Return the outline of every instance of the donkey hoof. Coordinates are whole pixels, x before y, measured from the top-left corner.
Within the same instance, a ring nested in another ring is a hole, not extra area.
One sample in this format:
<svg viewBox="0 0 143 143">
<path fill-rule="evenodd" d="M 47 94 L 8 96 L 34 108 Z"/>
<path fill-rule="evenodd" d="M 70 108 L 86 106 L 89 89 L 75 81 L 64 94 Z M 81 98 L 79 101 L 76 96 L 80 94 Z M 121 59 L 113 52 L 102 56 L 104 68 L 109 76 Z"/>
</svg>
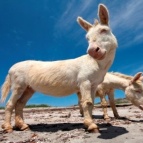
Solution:
<svg viewBox="0 0 143 143">
<path fill-rule="evenodd" d="M 22 131 L 27 130 L 29 130 L 30 129 L 28 125 L 27 124 L 23 124 L 19 129 Z"/>
<path fill-rule="evenodd" d="M 105 118 L 106 123 L 107 122 L 110 122 L 111 120 L 111 118 Z"/>
<path fill-rule="evenodd" d="M 29 130 L 30 130 L 29 126 L 25 127 L 27 126 L 23 127 L 19 130 L 23 131 L 26 130 L 24 131 Z"/>
<path fill-rule="evenodd" d="M 14 128 L 15 129 L 17 130 L 18 129 L 22 131 L 27 130 L 29 130 L 30 129 L 28 125 L 26 124 L 21 125 L 23 126 L 17 125 L 15 125 Z"/>
<path fill-rule="evenodd" d="M 88 131 L 91 133 L 99 133 L 99 129 L 93 129 Z"/>
<path fill-rule="evenodd" d="M 92 133 L 99 133 L 99 127 L 93 123 L 88 127 L 88 131 Z"/>
<path fill-rule="evenodd" d="M 10 133 L 14 130 L 13 129 L 11 125 L 2 124 L 2 126 L 1 126 L 3 130 L 4 133 Z"/>
<path fill-rule="evenodd" d="M 5 129 L 4 128 L 3 133 L 9 133 L 13 132 L 13 129 Z"/>
</svg>

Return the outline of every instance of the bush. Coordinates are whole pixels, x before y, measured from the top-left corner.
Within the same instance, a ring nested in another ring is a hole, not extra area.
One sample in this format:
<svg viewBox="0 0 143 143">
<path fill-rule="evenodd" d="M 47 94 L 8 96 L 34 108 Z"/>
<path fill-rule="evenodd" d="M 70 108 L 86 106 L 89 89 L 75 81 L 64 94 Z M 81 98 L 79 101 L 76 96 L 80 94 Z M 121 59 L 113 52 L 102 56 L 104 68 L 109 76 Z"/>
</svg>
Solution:
<svg viewBox="0 0 143 143">
<path fill-rule="evenodd" d="M 46 104 L 42 104 L 36 105 L 37 104 L 32 104 L 30 105 L 26 105 L 25 109 L 26 108 L 31 108 L 44 107 L 50 107 L 50 106 Z"/>
</svg>

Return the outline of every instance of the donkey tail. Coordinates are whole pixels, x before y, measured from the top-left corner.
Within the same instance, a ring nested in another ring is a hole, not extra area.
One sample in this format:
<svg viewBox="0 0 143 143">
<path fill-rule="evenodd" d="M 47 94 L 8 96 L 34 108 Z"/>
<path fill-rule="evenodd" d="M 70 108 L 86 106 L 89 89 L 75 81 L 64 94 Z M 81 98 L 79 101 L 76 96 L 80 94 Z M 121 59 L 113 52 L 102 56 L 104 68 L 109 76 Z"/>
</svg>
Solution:
<svg viewBox="0 0 143 143">
<path fill-rule="evenodd" d="M 4 84 L 2 85 L 1 92 L 1 97 L 0 101 L 3 102 L 5 101 L 6 97 L 7 97 L 11 87 L 11 82 L 9 74 L 6 76 L 6 78 Z"/>
</svg>

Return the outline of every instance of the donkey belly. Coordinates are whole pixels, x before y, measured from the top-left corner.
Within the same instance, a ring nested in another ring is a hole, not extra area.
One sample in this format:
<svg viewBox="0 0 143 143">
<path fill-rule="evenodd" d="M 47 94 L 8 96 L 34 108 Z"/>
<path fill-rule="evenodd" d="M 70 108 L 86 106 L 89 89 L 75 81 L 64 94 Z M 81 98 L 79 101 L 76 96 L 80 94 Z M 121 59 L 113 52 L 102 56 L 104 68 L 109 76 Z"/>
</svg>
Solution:
<svg viewBox="0 0 143 143">
<path fill-rule="evenodd" d="M 59 96 L 66 96 L 74 93 L 78 91 L 78 89 L 77 88 L 72 86 L 73 85 L 70 86 L 66 85 L 52 86 L 53 85 L 42 86 L 44 85 L 40 86 L 42 85 L 34 86 L 35 85 L 31 86 L 34 90 L 48 95 Z"/>
</svg>

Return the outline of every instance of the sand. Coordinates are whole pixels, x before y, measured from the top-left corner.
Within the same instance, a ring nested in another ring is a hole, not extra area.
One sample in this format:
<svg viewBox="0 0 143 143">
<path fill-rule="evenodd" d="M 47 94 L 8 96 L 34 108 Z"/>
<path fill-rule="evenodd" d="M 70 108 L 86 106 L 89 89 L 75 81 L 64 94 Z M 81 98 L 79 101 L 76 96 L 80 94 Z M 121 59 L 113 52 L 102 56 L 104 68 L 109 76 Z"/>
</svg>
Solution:
<svg viewBox="0 0 143 143">
<path fill-rule="evenodd" d="M 112 111 L 109 107 L 108 112 L 111 118 L 111 122 L 107 122 L 103 119 L 102 112 L 101 108 L 94 107 L 93 116 L 94 122 L 98 125 L 100 129 L 100 133 L 90 133 L 84 128 L 83 121 L 83 117 L 79 113 L 78 107 L 64 108 L 45 108 L 25 109 L 24 114 L 25 122 L 30 125 L 30 130 L 25 131 L 21 131 L 15 130 L 11 133 L 4 133 L 0 127 L 0 143 L 143 143 L 143 112 L 134 106 L 124 106 L 122 107 L 117 107 L 120 116 L 125 117 L 124 119 L 114 119 Z M 4 120 L 4 110 L 0 110 L 0 126 Z M 12 123 L 14 126 L 14 117 L 12 117 Z"/>
</svg>

